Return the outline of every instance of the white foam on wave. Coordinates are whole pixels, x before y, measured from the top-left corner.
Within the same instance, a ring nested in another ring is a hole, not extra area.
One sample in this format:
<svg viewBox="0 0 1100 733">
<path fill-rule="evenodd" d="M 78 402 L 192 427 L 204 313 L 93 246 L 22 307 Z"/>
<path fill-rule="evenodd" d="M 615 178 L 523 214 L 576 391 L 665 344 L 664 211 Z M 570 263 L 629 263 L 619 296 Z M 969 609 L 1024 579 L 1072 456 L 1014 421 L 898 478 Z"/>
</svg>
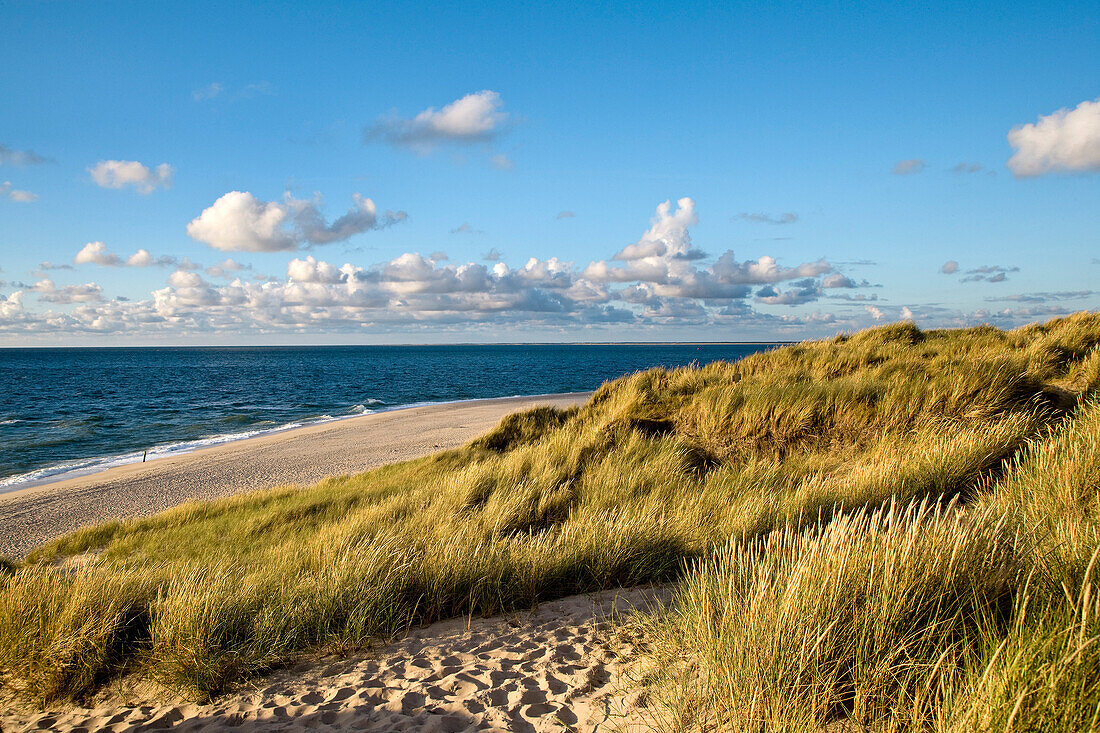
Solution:
<svg viewBox="0 0 1100 733">
<path fill-rule="evenodd" d="M 19 423 L 24 421 L 17 419 L 6 419 L 4 420 L 0 420 L 0 425 L 11 425 Z"/>
<path fill-rule="evenodd" d="M 355 405 L 348 412 L 355 415 L 368 413 L 376 411 L 369 406 L 381 405 L 384 404 L 384 400 L 373 398 L 367 398 L 363 403 Z"/>
</svg>

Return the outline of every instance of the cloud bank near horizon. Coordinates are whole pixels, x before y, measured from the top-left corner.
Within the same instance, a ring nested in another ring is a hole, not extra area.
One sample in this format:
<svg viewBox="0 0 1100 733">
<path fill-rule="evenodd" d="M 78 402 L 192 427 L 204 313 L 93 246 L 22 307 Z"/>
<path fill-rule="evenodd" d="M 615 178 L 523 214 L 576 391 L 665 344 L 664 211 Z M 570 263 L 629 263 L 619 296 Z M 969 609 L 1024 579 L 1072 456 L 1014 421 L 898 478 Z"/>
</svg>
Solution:
<svg viewBox="0 0 1100 733">
<path fill-rule="evenodd" d="M 514 327 L 549 333 L 659 333 L 667 337 L 686 330 L 731 329 L 741 337 L 776 339 L 830 334 L 899 319 L 919 320 L 930 325 L 963 325 L 986 322 L 1008 325 L 1072 312 L 1089 293 L 1010 294 L 998 299 L 1007 305 L 965 313 L 935 305 L 892 304 L 865 290 L 875 286 L 844 273 L 842 264 L 822 259 L 787 265 L 771 254 L 740 260 L 731 249 L 711 258 L 694 245 L 691 231 L 699 219 L 693 198 L 661 202 L 641 237 L 608 257 L 582 264 L 555 258 L 528 258 L 522 266 L 512 267 L 497 257 L 481 262 L 452 263 L 444 251 L 425 256 L 412 251 L 370 266 L 332 262 L 310 254 L 292 257 L 279 278 L 250 273 L 251 266 L 229 258 L 205 268 L 194 262 L 141 249 L 126 257 L 111 252 L 103 242 L 87 242 L 70 265 L 43 264 L 41 269 L 170 267 L 165 283 L 142 299 L 110 298 L 96 281 L 60 285 L 44 275 L 34 284 L 6 283 L 14 292 L 0 295 L 0 338 L 122 336 L 150 341 L 222 336 L 429 333 L 483 334 L 490 341 Z M 304 243 L 341 240 L 348 231 L 378 227 L 377 213 L 366 214 L 365 199 L 358 198 L 351 212 L 326 225 L 312 201 L 261 202 L 246 193 L 239 193 L 217 216 L 195 219 L 223 237 L 228 226 L 235 248 L 259 252 L 291 252 Z M 1020 268 L 985 265 L 965 270 L 951 260 L 941 270 L 995 283 Z M 804 308 L 818 302 L 831 304 L 832 312 Z"/>
<path fill-rule="evenodd" d="M 502 261 L 451 263 L 445 253 L 406 253 L 376 265 L 338 264 L 310 254 L 291 258 L 282 277 L 246 276 L 246 266 L 231 259 L 209 267 L 141 249 L 126 257 L 111 252 L 104 242 L 88 242 L 73 258 L 74 267 L 172 267 L 165 284 L 140 300 L 110 299 L 96 282 L 60 287 L 47 277 L 0 298 L 0 334 L 142 334 L 152 337 L 199 333 L 380 333 L 395 329 L 410 330 L 519 326 L 555 328 L 756 326 L 769 329 L 843 323 L 835 314 L 793 312 L 790 307 L 820 301 L 827 290 L 869 287 L 841 273 L 838 266 L 823 259 L 786 265 L 770 254 L 742 260 L 730 249 L 712 258 L 693 245 L 691 230 L 698 222 L 695 202 L 687 197 L 659 204 L 640 238 L 606 258 L 580 264 L 555 258 L 528 258 L 522 266 L 512 267 Z M 215 249 L 251 252 L 293 252 L 304 246 L 343 240 L 352 234 L 395 223 L 396 215 L 379 216 L 370 200 L 357 196 L 350 212 L 326 224 L 315 201 L 262 202 L 246 192 L 230 192 L 190 223 L 187 233 Z M 68 269 L 73 266 L 43 264 L 43 269 Z"/>
</svg>

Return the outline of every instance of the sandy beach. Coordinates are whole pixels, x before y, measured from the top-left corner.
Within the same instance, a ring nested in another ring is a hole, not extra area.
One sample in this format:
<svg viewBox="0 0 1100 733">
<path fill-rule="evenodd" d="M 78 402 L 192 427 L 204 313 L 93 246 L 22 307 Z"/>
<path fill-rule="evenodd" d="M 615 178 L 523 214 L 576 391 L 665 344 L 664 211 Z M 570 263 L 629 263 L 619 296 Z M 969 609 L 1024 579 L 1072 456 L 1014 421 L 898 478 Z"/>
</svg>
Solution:
<svg viewBox="0 0 1100 733">
<path fill-rule="evenodd" d="M 637 689 L 636 650 L 631 639 L 616 634 L 616 622 L 635 610 L 647 611 L 669 601 L 668 588 L 637 588 L 570 597 L 542 604 L 533 610 L 505 616 L 451 620 L 412 630 L 407 636 L 360 655 L 307 662 L 276 673 L 247 688 L 205 704 L 190 703 L 163 690 L 112 684 L 91 707 L 0 715 L 0 730 L 109 731 L 117 733 L 168 728 L 179 731 L 215 731 L 230 728 L 241 731 L 355 730 L 372 731 L 620 731 L 647 730 L 646 696 Z"/>
<path fill-rule="evenodd" d="M 539 405 L 568 406 L 585 402 L 589 392 L 556 395 L 494 399 L 425 406 L 375 413 L 211 447 L 186 454 L 112 468 L 105 471 L 0 495 L 0 556 L 18 558 L 44 542 L 81 527 L 110 520 L 148 516 L 189 500 L 205 500 L 284 485 L 310 485 L 328 477 L 351 474 L 461 445 L 495 426 L 506 414 Z"/>
</svg>

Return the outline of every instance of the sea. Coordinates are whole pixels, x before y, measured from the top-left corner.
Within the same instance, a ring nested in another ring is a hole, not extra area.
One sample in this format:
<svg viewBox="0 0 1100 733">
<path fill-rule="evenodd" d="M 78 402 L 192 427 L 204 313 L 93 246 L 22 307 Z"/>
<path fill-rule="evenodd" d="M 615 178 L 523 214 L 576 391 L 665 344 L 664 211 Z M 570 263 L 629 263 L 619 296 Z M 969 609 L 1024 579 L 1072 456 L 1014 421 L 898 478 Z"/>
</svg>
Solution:
<svg viewBox="0 0 1100 733">
<path fill-rule="evenodd" d="M 543 345 L 434 345 L 390 346 L 148 348 L 46 348 L 0 349 L 0 493 L 43 484 L 146 459 L 151 460 L 263 434 L 380 411 L 437 403 L 594 390 L 605 381 L 640 370 L 737 359 L 770 348 L 769 344 L 547 344 Z"/>
</svg>

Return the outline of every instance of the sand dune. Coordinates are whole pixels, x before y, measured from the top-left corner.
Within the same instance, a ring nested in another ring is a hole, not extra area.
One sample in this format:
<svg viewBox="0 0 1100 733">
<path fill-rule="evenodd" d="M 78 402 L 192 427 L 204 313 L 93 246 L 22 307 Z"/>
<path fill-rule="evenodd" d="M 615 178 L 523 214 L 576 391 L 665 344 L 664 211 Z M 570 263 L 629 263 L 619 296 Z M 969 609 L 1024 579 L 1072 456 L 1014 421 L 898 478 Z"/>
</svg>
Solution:
<svg viewBox="0 0 1100 733">
<path fill-rule="evenodd" d="M 372 414 L 249 439 L 153 461 L 116 467 L 99 473 L 0 495 L 0 556 L 21 557 L 36 546 L 80 527 L 115 519 L 148 516 L 191 499 L 213 499 L 247 491 L 291 484 L 310 485 L 328 477 L 356 473 L 387 463 L 410 459 L 458 446 L 491 429 L 508 413 L 543 404 L 564 407 L 586 401 L 588 393 L 482 400 L 420 407 Z"/>
<path fill-rule="evenodd" d="M 634 650 L 629 641 L 612 636 L 615 616 L 668 600 L 667 588 L 611 591 L 562 599 L 516 615 L 448 621 L 413 630 L 409 635 L 362 656 L 304 664 L 263 679 L 257 687 L 202 705 L 163 699 L 157 704 L 124 705 L 117 691 L 95 707 L 29 714 L 10 714 L 2 720 L 1 730 L 111 731 L 115 733 L 163 728 L 179 731 L 215 731 L 230 728 L 240 731 L 353 730 L 370 731 L 627 731 L 644 729 L 644 698 L 634 690 L 628 670 Z"/>
</svg>

